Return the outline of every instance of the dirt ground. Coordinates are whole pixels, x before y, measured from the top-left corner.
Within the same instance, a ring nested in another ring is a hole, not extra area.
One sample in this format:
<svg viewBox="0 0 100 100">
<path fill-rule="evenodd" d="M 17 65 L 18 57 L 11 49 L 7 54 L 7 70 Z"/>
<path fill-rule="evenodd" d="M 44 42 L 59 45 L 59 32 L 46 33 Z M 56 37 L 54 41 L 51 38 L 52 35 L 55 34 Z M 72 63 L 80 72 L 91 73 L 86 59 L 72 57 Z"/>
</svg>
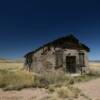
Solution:
<svg viewBox="0 0 100 100">
<path fill-rule="evenodd" d="M 20 91 L 6 91 L 0 90 L 0 100 L 40 100 L 49 94 L 48 93 L 45 89 L 36 89 L 30 88 L 28 89 L 24 89 Z"/>
<path fill-rule="evenodd" d="M 92 100 L 100 100 L 100 78 L 98 79 L 92 80 L 88 82 L 80 83 L 79 83 L 74 86 L 82 90 L 82 94 L 83 93 L 87 96 Z"/>
<path fill-rule="evenodd" d="M 38 89 L 38 88 L 36 89 L 30 88 L 28 89 L 24 89 L 20 91 L 6 91 L 6 92 L 2 90 L 0 90 L 0 100 L 42 100 L 42 98 L 47 97 L 49 94 L 47 90 L 43 89 Z M 81 89 L 82 93 L 86 95 L 78 98 L 80 99 L 75 99 L 78 100 L 100 100 L 100 78 L 98 79 L 92 80 L 88 82 L 80 83 L 79 83 L 74 86 L 80 89 Z"/>
<path fill-rule="evenodd" d="M 50 95 L 46 89 L 30 88 L 26 89 L 24 89 L 20 91 L 2 91 L 4 90 L 0 89 L 0 100 L 45 100 L 42 98 L 46 97 L 50 96 Z M 96 79 L 86 82 L 75 84 L 74 86 L 80 89 L 81 89 L 82 93 L 86 95 L 79 96 L 81 97 L 78 98 L 73 100 L 100 100 L 100 78 L 99 78 L 97 79 Z M 92 64 L 89 66 L 91 66 L 93 70 L 100 70 L 100 63 L 98 64 L 94 63 L 96 64 Z M 63 100 L 67 100 L 69 99 L 65 99 Z M 18 67 L 17 65 L 16 68 Z M 47 100 L 49 99 L 44 99 Z M 3 66 L 2 68 L 4 68 Z"/>
</svg>

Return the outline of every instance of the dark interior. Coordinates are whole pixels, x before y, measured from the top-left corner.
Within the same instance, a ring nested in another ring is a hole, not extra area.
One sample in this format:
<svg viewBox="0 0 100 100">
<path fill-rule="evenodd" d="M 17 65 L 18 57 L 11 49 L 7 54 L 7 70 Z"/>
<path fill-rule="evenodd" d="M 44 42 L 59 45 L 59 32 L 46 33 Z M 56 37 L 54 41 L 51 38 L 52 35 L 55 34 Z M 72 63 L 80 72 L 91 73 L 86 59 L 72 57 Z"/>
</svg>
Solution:
<svg viewBox="0 0 100 100">
<path fill-rule="evenodd" d="M 66 59 L 66 70 L 71 73 L 76 73 L 76 57 L 74 56 L 67 56 Z"/>
</svg>

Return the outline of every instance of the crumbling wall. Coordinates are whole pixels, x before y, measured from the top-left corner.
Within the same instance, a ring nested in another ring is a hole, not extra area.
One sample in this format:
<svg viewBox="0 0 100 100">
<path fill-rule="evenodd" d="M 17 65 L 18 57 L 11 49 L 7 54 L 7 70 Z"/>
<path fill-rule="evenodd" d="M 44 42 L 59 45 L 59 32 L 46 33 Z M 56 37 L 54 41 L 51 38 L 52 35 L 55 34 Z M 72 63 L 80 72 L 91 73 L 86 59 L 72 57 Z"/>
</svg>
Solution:
<svg viewBox="0 0 100 100">
<path fill-rule="evenodd" d="M 43 55 L 43 51 L 47 49 L 44 48 L 40 50 L 33 55 L 33 59 L 34 58 L 36 59 L 34 60 L 32 65 L 33 71 L 40 73 L 41 73 L 45 71 L 54 70 L 55 68 L 55 58 L 54 49 L 52 48 L 48 51 L 46 51 Z"/>
<path fill-rule="evenodd" d="M 48 51 L 48 48 L 46 47 L 42 49 L 41 49 L 37 52 L 32 55 L 33 62 L 32 63 L 32 69 L 34 72 L 43 73 L 41 72 L 56 70 L 62 68 L 65 73 L 67 71 L 66 58 L 68 56 L 75 56 L 76 58 L 76 63 L 75 68 L 76 66 L 76 71 L 79 72 L 81 71 L 80 65 L 78 64 L 80 64 L 79 60 L 80 62 L 79 58 L 80 60 L 79 55 L 79 53 L 82 52 L 84 53 L 84 65 L 85 65 L 83 70 L 85 70 L 85 72 L 88 68 L 88 55 L 87 51 L 83 50 L 77 50 L 73 49 L 75 50 L 69 49 L 65 49 L 50 47 Z"/>
</svg>

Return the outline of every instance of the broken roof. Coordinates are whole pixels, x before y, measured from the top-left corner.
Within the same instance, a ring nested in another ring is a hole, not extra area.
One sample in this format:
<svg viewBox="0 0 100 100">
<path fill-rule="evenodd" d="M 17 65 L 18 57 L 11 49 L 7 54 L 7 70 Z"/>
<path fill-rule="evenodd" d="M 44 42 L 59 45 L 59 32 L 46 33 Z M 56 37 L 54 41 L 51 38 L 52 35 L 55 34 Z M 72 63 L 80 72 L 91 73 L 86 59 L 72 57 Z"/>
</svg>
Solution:
<svg viewBox="0 0 100 100">
<path fill-rule="evenodd" d="M 72 49 L 85 50 L 89 52 L 91 50 L 84 44 L 79 42 L 79 40 L 73 35 L 67 35 L 69 36 L 62 37 L 48 43 L 38 48 L 31 52 L 27 53 L 24 57 L 26 57 L 28 55 L 34 54 L 35 53 L 41 49 L 45 47 L 56 47 L 54 48 L 58 47 L 65 48 Z"/>
</svg>

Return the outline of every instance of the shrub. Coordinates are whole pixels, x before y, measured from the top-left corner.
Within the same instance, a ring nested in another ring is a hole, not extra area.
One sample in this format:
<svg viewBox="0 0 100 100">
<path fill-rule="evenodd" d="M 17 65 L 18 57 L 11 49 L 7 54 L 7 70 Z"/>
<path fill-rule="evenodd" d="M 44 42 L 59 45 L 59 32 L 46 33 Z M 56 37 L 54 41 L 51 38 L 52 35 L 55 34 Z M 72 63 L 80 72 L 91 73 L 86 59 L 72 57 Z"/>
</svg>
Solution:
<svg viewBox="0 0 100 100">
<path fill-rule="evenodd" d="M 35 84 L 34 82 L 34 87 L 43 87 L 48 88 L 49 85 L 55 85 L 55 87 L 59 87 L 63 85 L 65 82 L 65 84 L 69 84 L 70 82 L 69 83 L 70 78 L 65 74 L 63 74 L 53 71 L 55 72 L 48 72 L 42 73 L 42 75 L 35 76 L 35 81 L 34 79 Z M 71 83 L 72 83 L 72 82 L 71 81 Z"/>
<path fill-rule="evenodd" d="M 15 70 L 1 69 L 0 72 L 0 88 L 4 88 L 6 90 L 19 90 L 23 88 L 34 87 L 44 88 L 48 88 L 51 92 L 55 91 L 55 88 L 61 88 L 63 86 L 67 86 L 72 85 L 76 82 L 78 82 L 87 81 L 95 78 L 100 77 L 100 73 L 98 72 L 92 71 L 86 75 L 79 76 L 73 77 L 66 75 L 68 74 L 63 73 L 60 71 L 53 71 L 45 72 L 40 75 L 32 72 L 32 74 L 30 71 L 30 73 L 26 71 L 20 70 Z"/>
<path fill-rule="evenodd" d="M 59 97 L 62 98 L 78 98 L 79 94 L 78 90 L 79 92 L 79 90 L 72 87 L 66 87 L 62 86 L 61 88 L 57 88 L 57 90 L 56 90 Z"/>
<path fill-rule="evenodd" d="M 52 84 L 64 82 L 65 80 L 69 79 L 68 76 L 63 73 L 60 73 L 56 71 L 52 72 L 54 71 L 42 74 L 42 78 L 43 77 L 47 80 L 48 80 L 49 83 Z"/>
<path fill-rule="evenodd" d="M 86 75 L 91 76 L 93 76 L 100 77 L 100 71 L 98 71 L 90 70 L 88 74 Z"/>
<path fill-rule="evenodd" d="M 32 87 L 34 78 L 32 74 L 22 71 L 11 72 L 9 71 L 3 70 L 1 71 L 0 69 L 0 87 L 3 88 L 5 89 L 3 90 L 17 90 L 21 89 L 25 87 Z"/>
<path fill-rule="evenodd" d="M 49 85 L 48 89 L 50 92 L 54 92 L 55 90 L 55 86 L 53 85 Z"/>
<path fill-rule="evenodd" d="M 34 78 L 34 82 L 33 87 L 46 88 L 47 88 L 49 84 L 48 80 L 44 79 L 46 78 L 38 75 L 37 74 Z"/>
</svg>

